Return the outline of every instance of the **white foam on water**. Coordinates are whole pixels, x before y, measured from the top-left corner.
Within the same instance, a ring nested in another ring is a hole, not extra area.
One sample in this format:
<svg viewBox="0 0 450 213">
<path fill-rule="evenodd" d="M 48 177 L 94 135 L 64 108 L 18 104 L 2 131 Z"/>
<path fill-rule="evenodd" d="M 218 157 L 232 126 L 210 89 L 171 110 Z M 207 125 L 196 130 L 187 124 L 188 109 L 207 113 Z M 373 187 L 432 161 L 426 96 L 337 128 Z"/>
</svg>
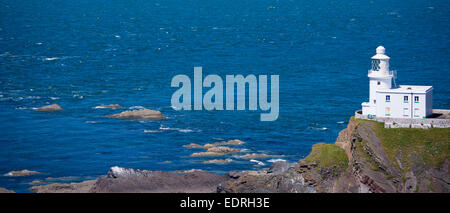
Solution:
<svg viewBox="0 0 450 213">
<path fill-rule="evenodd" d="M 282 161 L 282 162 L 286 162 L 286 160 L 282 159 L 269 159 L 271 160 L 267 160 L 267 162 L 271 162 L 272 163 Z"/>
<path fill-rule="evenodd" d="M 51 61 L 61 59 L 58 57 L 48 57 L 44 58 L 44 61 Z"/>
<path fill-rule="evenodd" d="M 193 132 L 193 130 L 187 129 L 178 129 L 179 133 L 180 132 L 186 133 Z"/>
<path fill-rule="evenodd" d="M 133 106 L 129 107 L 129 109 L 134 110 L 140 110 L 147 109 L 145 107 L 141 106 Z"/>
<path fill-rule="evenodd" d="M 39 96 L 27 96 L 26 99 L 41 99 L 41 97 Z"/>
<path fill-rule="evenodd" d="M 96 106 L 92 108 L 95 109 L 105 109 L 109 107 L 104 106 Z"/>
<path fill-rule="evenodd" d="M 159 128 L 159 130 L 166 131 L 176 131 L 184 133 L 197 132 L 201 131 L 199 130 L 195 130 L 189 129 L 173 128 L 162 125 Z"/>
<path fill-rule="evenodd" d="M 160 130 L 144 130 L 144 133 L 155 133 L 162 132 Z"/>
<path fill-rule="evenodd" d="M 339 121 L 336 123 L 342 124 L 345 122 L 343 121 Z"/>
<path fill-rule="evenodd" d="M 74 98 L 82 99 L 85 97 L 83 96 L 78 94 L 74 94 L 73 97 Z"/>
<path fill-rule="evenodd" d="M 251 159 L 250 162 L 257 163 L 259 165 L 266 165 L 262 162 L 254 159 Z"/>
</svg>

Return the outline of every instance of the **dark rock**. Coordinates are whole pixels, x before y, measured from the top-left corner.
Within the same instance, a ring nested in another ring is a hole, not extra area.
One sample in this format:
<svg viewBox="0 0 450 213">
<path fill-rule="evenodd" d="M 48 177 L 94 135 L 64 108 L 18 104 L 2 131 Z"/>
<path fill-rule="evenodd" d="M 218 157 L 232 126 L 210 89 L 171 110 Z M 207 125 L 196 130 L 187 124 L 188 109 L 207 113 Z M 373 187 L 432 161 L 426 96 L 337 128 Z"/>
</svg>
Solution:
<svg viewBox="0 0 450 213">
<path fill-rule="evenodd" d="M 290 168 L 294 166 L 290 164 L 285 161 L 276 161 L 278 162 L 274 162 L 268 170 L 267 173 L 278 174 L 280 174 L 286 171 Z"/>
<path fill-rule="evenodd" d="M 97 180 L 87 180 L 89 181 L 85 181 L 78 183 L 56 183 L 44 185 L 36 186 L 31 187 L 30 190 L 34 192 L 41 193 L 87 193 L 92 187 L 96 181 Z"/>
<path fill-rule="evenodd" d="M 179 193 L 216 192 L 219 184 L 229 179 L 228 175 L 219 175 L 197 170 L 189 172 L 181 173 L 158 171 L 137 170 L 118 167 L 112 167 L 110 171 L 106 177 L 99 178 L 90 191 L 95 193 L 102 192 L 129 192 L 136 193 L 140 192 L 161 193 Z"/>
</svg>

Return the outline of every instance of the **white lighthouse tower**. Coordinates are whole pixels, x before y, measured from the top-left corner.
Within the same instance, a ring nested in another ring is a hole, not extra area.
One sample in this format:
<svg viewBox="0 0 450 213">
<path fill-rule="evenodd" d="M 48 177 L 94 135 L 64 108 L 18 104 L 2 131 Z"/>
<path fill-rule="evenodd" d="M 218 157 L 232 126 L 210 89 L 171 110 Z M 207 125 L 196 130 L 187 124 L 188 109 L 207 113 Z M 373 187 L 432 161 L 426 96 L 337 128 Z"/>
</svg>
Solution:
<svg viewBox="0 0 450 213">
<path fill-rule="evenodd" d="M 390 58 L 385 53 L 385 48 L 382 46 L 378 46 L 376 49 L 376 54 L 372 58 L 372 65 L 371 70 L 368 71 L 369 83 L 369 91 L 370 89 L 369 98 L 369 102 L 362 102 L 363 114 L 367 115 L 376 116 L 376 91 L 385 89 L 389 89 L 393 88 L 392 86 L 393 80 L 395 77 L 395 72 L 389 70 L 389 62 Z"/>
<path fill-rule="evenodd" d="M 425 118 L 432 114 L 432 96 L 433 86 L 401 85 L 397 86 L 395 82 L 397 72 L 389 70 L 389 62 L 390 58 L 385 53 L 385 48 L 381 46 L 376 48 L 376 54 L 372 58 L 372 68 L 368 71 L 369 83 L 369 88 L 370 92 L 369 97 L 369 102 L 362 102 L 362 113 L 363 117 L 370 118 Z"/>
</svg>

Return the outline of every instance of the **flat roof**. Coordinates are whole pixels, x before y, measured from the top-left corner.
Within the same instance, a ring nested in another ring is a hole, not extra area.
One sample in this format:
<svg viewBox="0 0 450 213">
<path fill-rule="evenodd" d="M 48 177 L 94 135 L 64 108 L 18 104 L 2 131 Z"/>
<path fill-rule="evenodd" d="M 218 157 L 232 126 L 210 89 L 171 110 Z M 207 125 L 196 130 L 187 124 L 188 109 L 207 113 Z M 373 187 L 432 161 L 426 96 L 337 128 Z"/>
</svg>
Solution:
<svg viewBox="0 0 450 213">
<path fill-rule="evenodd" d="M 431 86 L 425 86 L 407 85 L 400 85 L 396 88 L 388 89 L 383 89 L 375 91 L 378 92 L 389 93 L 387 92 L 395 93 L 426 93 L 434 88 Z"/>
</svg>

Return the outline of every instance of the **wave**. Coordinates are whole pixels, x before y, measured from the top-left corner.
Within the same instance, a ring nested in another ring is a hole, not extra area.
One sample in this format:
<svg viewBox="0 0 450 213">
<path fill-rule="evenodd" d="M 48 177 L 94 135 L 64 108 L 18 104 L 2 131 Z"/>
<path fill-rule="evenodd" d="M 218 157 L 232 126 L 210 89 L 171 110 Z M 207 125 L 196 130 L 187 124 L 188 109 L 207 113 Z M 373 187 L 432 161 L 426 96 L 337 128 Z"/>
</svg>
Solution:
<svg viewBox="0 0 450 213">
<path fill-rule="evenodd" d="M 144 130 L 144 133 L 157 133 L 167 131 L 177 131 L 182 133 L 186 133 L 195 132 L 194 130 L 190 129 L 173 128 L 164 126 L 160 126 L 159 129 L 148 129 Z"/>
<path fill-rule="evenodd" d="M 263 162 L 253 159 L 251 159 L 250 162 L 257 163 L 257 164 L 262 166 L 265 165 Z"/>
<path fill-rule="evenodd" d="M 162 125 L 159 128 L 159 130 L 166 131 L 176 131 L 184 133 L 197 132 L 198 132 L 198 130 L 186 129 L 177 128 L 173 128 Z"/>
<path fill-rule="evenodd" d="M 44 58 L 44 61 L 51 61 L 61 59 L 58 57 L 48 57 Z"/>
<path fill-rule="evenodd" d="M 96 106 L 92 108 L 95 109 L 105 109 L 110 107 L 102 106 Z"/>
<path fill-rule="evenodd" d="M 145 107 L 141 106 L 133 106 L 129 107 L 129 109 L 134 110 L 140 110 L 147 109 Z"/>
<path fill-rule="evenodd" d="M 39 96 L 27 96 L 26 99 L 41 99 L 41 97 Z"/>
<path fill-rule="evenodd" d="M 308 128 L 321 131 L 325 131 L 329 129 L 326 127 L 310 127 Z"/>
<path fill-rule="evenodd" d="M 286 160 L 282 159 L 269 159 L 271 160 L 267 160 L 267 162 L 271 162 L 272 163 L 282 161 L 282 162 L 286 162 Z"/>
<path fill-rule="evenodd" d="M 73 58 L 77 58 L 81 56 L 68 56 L 56 57 L 52 57 L 51 57 L 42 56 L 38 58 L 41 58 L 42 61 L 50 61 L 61 60 Z M 36 56 L 31 56 L 34 57 Z"/>
<path fill-rule="evenodd" d="M 157 130 L 144 130 L 144 133 L 156 133 L 161 132 L 163 131 Z"/>
</svg>

